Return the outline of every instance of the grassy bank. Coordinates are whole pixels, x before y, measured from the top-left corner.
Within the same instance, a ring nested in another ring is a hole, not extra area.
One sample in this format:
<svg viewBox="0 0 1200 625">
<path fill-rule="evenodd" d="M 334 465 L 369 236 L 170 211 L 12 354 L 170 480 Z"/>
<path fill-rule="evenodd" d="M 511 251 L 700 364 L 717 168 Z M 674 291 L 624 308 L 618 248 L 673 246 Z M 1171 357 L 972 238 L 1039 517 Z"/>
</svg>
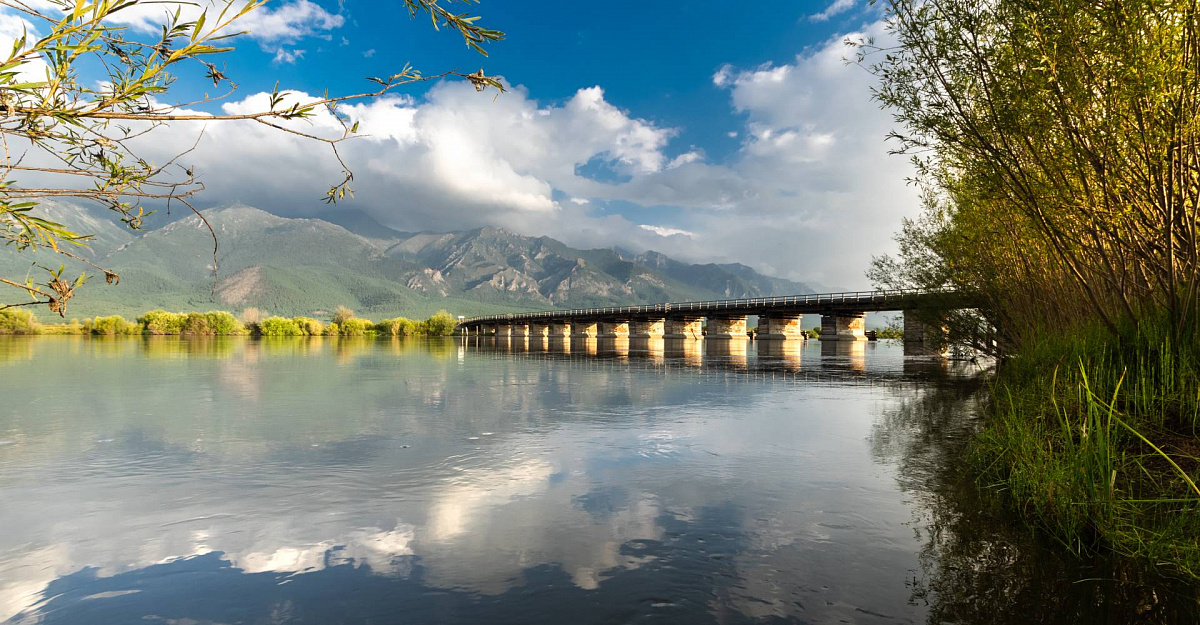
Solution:
<svg viewBox="0 0 1200 625">
<path fill-rule="evenodd" d="M 132 322 L 118 315 L 74 320 L 67 323 L 51 324 L 40 323 L 28 310 L 0 310 L 0 335 L 93 335 L 97 336 L 138 335 L 222 336 L 233 335 L 279 336 L 449 336 L 455 328 L 454 318 L 443 310 L 424 320 L 411 320 L 401 317 L 376 322 L 355 317 L 346 310 L 327 323 L 313 318 L 266 316 L 252 309 L 244 311 L 241 319 L 226 311 L 172 313 L 160 310 L 148 311 Z"/>
<path fill-rule="evenodd" d="M 1074 552 L 1084 554 L 1109 552 L 1138 559 L 1151 566 L 1167 566 L 1188 577 L 1200 578 L 1200 441 L 1200 347 L 1191 337 L 1173 338 L 1165 319 L 1121 327 L 1117 338 L 1099 326 L 1078 328 L 1064 334 L 1047 334 L 1043 340 L 1029 343 L 1002 365 L 993 387 L 993 419 L 974 445 L 971 453 L 982 484 L 994 491 Z"/>
</svg>

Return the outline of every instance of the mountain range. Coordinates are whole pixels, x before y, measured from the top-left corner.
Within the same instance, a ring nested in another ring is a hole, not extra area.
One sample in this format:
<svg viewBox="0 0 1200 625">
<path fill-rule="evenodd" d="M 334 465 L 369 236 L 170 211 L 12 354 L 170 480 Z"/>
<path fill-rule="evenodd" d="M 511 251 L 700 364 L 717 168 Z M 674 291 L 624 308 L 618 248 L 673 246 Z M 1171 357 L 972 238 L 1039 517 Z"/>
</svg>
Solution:
<svg viewBox="0 0 1200 625">
<path fill-rule="evenodd" d="M 388 228 L 361 211 L 333 206 L 316 218 L 291 218 L 240 205 L 202 211 L 217 234 L 217 273 L 214 281 L 213 242 L 201 218 L 192 215 L 139 234 L 107 219 L 67 205 L 47 205 L 46 214 L 76 231 L 95 234 L 91 246 L 76 253 L 122 276 L 119 286 L 106 286 L 100 278 L 86 285 L 69 305 L 68 316 L 80 318 L 100 314 L 135 315 L 148 309 L 194 310 L 259 308 L 272 314 L 323 316 L 340 303 L 371 319 L 394 316 L 424 317 L 441 308 L 463 315 L 525 310 L 640 304 L 667 301 L 753 297 L 813 292 L 806 284 L 765 276 L 741 264 L 687 264 L 653 251 L 634 254 L 619 248 L 580 250 L 548 237 L 529 237 L 490 227 L 447 233 L 407 233 Z M 11 279 L 29 274 L 40 280 L 34 262 L 57 267 L 62 260 L 45 252 L 33 253 L 0 252 L 0 274 Z M 75 275 L 86 266 L 72 261 L 66 274 Z"/>
</svg>

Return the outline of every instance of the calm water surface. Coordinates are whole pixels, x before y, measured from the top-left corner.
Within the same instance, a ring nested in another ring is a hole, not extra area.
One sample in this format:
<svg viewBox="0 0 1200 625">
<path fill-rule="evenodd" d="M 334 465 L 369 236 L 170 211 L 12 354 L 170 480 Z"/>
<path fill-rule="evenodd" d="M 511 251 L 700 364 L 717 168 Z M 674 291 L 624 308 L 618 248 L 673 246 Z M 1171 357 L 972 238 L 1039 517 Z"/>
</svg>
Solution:
<svg viewBox="0 0 1200 625">
<path fill-rule="evenodd" d="M 1065 562 L 969 494 L 956 459 L 976 423 L 979 367 L 904 357 L 900 347 L 874 343 L 838 353 L 812 342 L 799 353 L 703 353 L 694 345 L 613 350 L 601 343 L 563 354 L 560 346 L 411 341 L 36 337 L 0 339 L 0 623 L 625 623 L 848 622 L 852 623 L 1173 621 L 1192 607 L 1185 592 L 1157 582 L 1123 580 L 1102 565 Z"/>
</svg>

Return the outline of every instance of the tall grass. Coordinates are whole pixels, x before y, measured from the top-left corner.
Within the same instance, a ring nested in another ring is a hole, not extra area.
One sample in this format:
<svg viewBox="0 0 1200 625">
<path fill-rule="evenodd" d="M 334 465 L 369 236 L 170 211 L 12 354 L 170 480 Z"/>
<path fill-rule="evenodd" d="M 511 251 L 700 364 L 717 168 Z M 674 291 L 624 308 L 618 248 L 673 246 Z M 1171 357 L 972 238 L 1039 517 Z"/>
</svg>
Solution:
<svg viewBox="0 0 1200 625">
<path fill-rule="evenodd" d="M 972 454 L 983 483 L 1008 499 L 1075 553 L 1113 552 L 1167 565 L 1188 576 L 1200 577 L 1200 441 L 1196 436 L 1200 412 L 1200 346 L 1187 337 L 1174 335 L 1164 317 L 1121 328 L 1119 341 L 1099 327 L 1083 327 L 1029 345 L 1003 366 L 993 386 L 994 418 L 974 444 Z"/>
</svg>

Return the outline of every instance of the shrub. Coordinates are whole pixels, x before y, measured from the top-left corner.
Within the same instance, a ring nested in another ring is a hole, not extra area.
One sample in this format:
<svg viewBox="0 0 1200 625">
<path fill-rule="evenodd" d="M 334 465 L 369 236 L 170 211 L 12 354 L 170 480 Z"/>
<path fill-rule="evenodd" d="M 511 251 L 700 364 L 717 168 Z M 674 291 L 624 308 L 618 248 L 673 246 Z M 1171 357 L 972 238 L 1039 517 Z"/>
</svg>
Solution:
<svg viewBox="0 0 1200 625">
<path fill-rule="evenodd" d="M 106 317 L 97 317 L 92 321 L 90 330 L 92 334 L 109 336 L 118 335 L 129 335 L 140 334 L 142 330 L 142 326 L 137 323 L 127 321 L 120 314 Z"/>
<path fill-rule="evenodd" d="M 456 324 L 454 317 L 444 310 L 440 310 L 426 321 L 427 332 L 431 336 L 449 336 L 453 334 Z"/>
<path fill-rule="evenodd" d="M 338 333 L 343 336 L 361 336 L 367 334 L 373 334 L 375 331 L 375 324 L 368 320 L 353 318 L 349 318 L 338 324 L 339 329 Z"/>
<path fill-rule="evenodd" d="M 246 327 L 235 318 L 231 313 L 223 311 L 211 311 L 205 314 L 209 327 L 215 335 L 235 335 L 248 333 Z"/>
<path fill-rule="evenodd" d="M 355 317 L 355 312 L 345 306 L 338 305 L 332 318 L 332 322 L 341 325 Z"/>
<path fill-rule="evenodd" d="M 312 318 L 304 317 L 295 317 L 293 320 L 304 335 L 313 336 L 322 336 L 325 332 L 325 325 L 320 321 Z"/>
<path fill-rule="evenodd" d="M 35 334 L 39 332 L 39 324 L 33 314 L 29 311 L 8 309 L 10 310 L 0 310 L 0 334 Z"/>
<path fill-rule="evenodd" d="M 183 314 L 170 313 L 163 310 L 154 310 L 143 314 L 137 321 L 145 327 L 145 331 L 149 334 L 157 335 L 178 334 L 182 331 L 185 318 Z"/>
<path fill-rule="evenodd" d="M 415 332 L 417 324 L 410 320 L 403 317 L 381 321 L 375 325 L 377 333 L 393 336 L 409 336 Z"/>
<path fill-rule="evenodd" d="M 340 330 L 339 325 L 335 322 L 331 322 L 326 328 L 325 334 L 327 335 L 334 336 L 338 335 Z"/>
<path fill-rule="evenodd" d="M 293 320 L 281 317 L 270 317 L 261 321 L 258 325 L 259 333 L 264 336 L 301 336 L 303 332 L 299 325 Z"/>
<path fill-rule="evenodd" d="M 179 313 L 171 313 L 160 310 L 144 313 L 138 320 L 149 334 L 162 335 L 232 335 L 246 333 L 246 328 L 230 313 L 222 311 Z"/>
</svg>

